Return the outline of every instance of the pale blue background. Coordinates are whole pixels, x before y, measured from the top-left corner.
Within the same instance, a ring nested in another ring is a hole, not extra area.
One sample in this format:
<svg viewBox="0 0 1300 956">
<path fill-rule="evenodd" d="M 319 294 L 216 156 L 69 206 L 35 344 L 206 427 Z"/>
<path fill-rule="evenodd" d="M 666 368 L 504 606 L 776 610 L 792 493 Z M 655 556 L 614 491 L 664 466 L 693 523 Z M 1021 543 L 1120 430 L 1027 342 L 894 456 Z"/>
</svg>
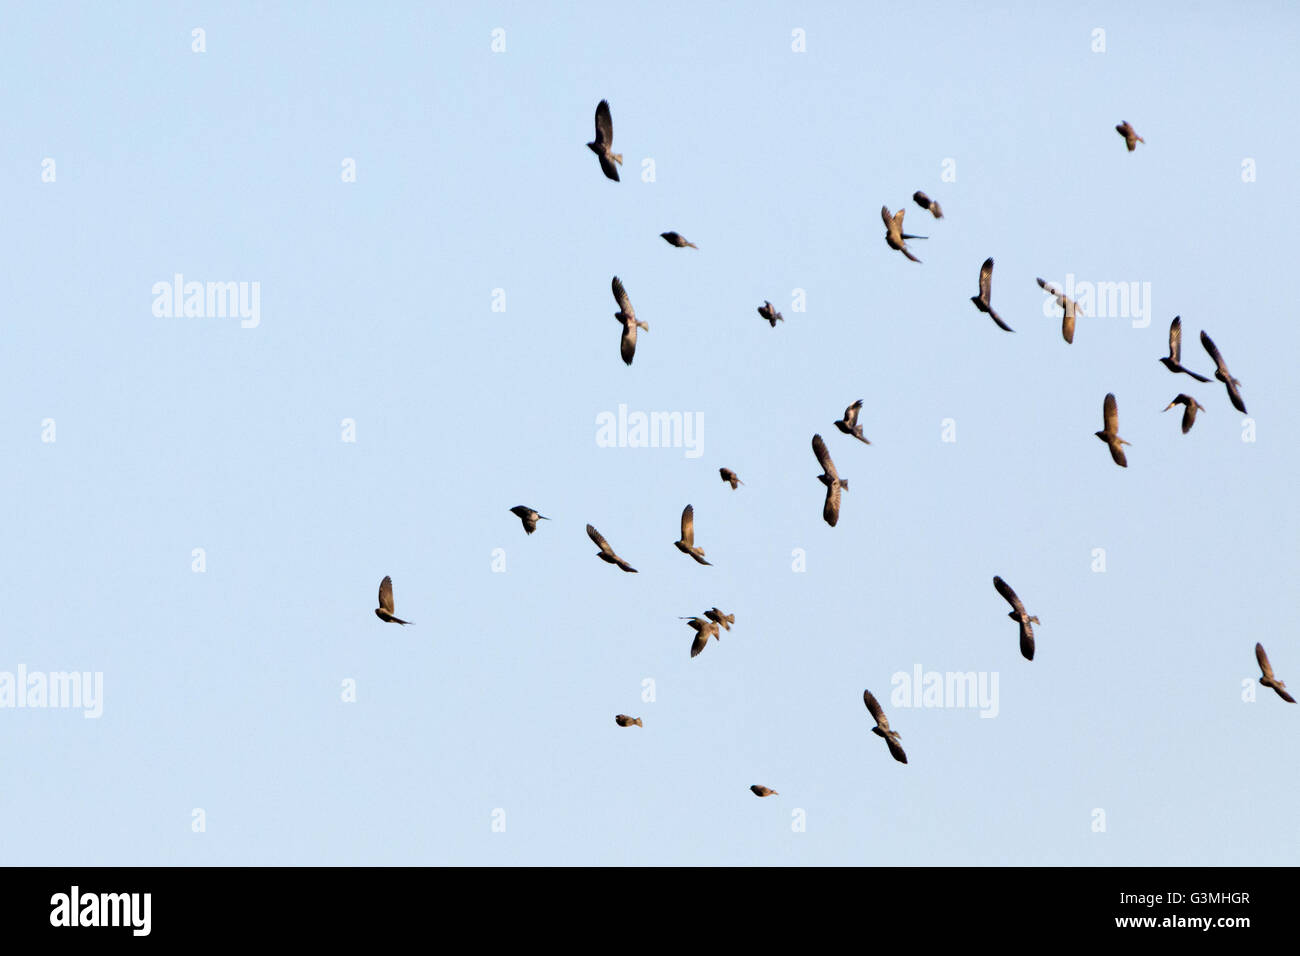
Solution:
<svg viewBox="0 0 1300 956">
<path fill-rule="evenodd" d="M 684 864 L 1294 864 L 1300 844 L 1300 706 L 1240 700 L 1262 639 L 1280 676 L 1299 687 L 1295 264 L 1297 9 L 1284 3 L 1127 5 L 656 4 L 383 5 L 82 4 L 7 6 L 0 38 L 0 249 L 5 275 L 0 344 L 0 572 L 5 607 L 0 670 L 103 670 L 105 714 L 0 710 L 0 862 L 15 864 L 527 863 Z M 1002 713 L 889 708 L 912 762 L 898 766 L 869 731 L 860 693 L 919 663 L 926 669 L 998 671 Z M 1068 348 L 1033 281 L 1065 276 L 1152 283 L 1151 327 L 1085 318 Z M 153 317 L 151 286 L 178 271 L 193 279 L 261 282 L 262 323 Z M 705 454 L 596 447 L 594 416 L 618 407 L 702 412 Z M 1187 365 L 1211 369 L 1195 335 L 1208 328 L 1239 378 L 1259 436 L 1249 445 L 1219 383 L 1200 386 L 1157 365 L 1173 314 L 1183 314 Z M 822 432 L 851 487 L 838 528 L 823 524 L 811 434 Z M 619 361 L 609 278 L 617 272 L 649 326 L 631 369 Z M 992 575 L 1006 576 L 1042 621 L 1035 662 L 1021 659 Z M 585 146 L 599 98 L 611 100 L 624 181 L 606 182 Z M 682 616 L 716 604 L 737 614 L 737 628 L 693 661 Z M 1106 391 L 1116 392 L 1131 467 L 1120 471 L 1094 436 Z M 885 248 L 878 212 L 906 204 L 921 266 Z M 1003 334 L 968 303 L 984 256 L 995 255 L 994 303 L 1017 333 Z M 685 502 L 715 567 L 701 568 L 671 547 Z M 1186 437 L 1164 403 L 1189 389 L 1209 410 Z M 627 576 L 593 558 L 588 520 L 642 573 Z M 384 573 L 411 628 L 382 625 L 371 612 Z M 859 396 L 870 449 L 830 425 Z M 529 539 L 506 509 L 522 502 L 554 518 Z M 1130 156 L 1112 126 L 1126 118 L 1148 141 Z M 948 215 L 934 223 L 908 200 L 921 187 Z M 773 331 L 753 311 L 766 297 L 787 319 Z M 674 228 L 701 249 L 672 250 L 657 235 Z M 748 482 L 734 494 L 716 478 L 723 464 Z M 616 728 L 617 712 L 643 716 L 644 730 Z M 344 678 L 358 681 L 359 703 L 339 702 Z M 344 157 L 357 159 L 358 183 L 339 181 Z M 190 52 L 193 27 L 207 29 L 207 53 Z M 1258 183 L 1241 182 L 1242 158 L 1258 161 Z M 191 573 L 193 547 L 207 549 L 208 572 Z M 40 182 L 42 158 L 57 160 L 57 183 Z M 1107 549 L 1108 572 L 1091 572 L 1092 548 Z M 207 833 L 190 832 L 193 807 L 207 810 Z M 807 30 L 807 53 L 790 52 L 792 29 Z M 791 573 L 792 549 L 806 549 L 808 572 Z M 507 53 L 490 52 L 494 27 L 507 30 Z M 657 182 L 640 181 L 641 158 L 657 161 Z M 1091 53 L 1093 27 L 1106 29 L 1107 52 Z M 752 782 L 782 793 L 756 801 Z"/>
</svg>

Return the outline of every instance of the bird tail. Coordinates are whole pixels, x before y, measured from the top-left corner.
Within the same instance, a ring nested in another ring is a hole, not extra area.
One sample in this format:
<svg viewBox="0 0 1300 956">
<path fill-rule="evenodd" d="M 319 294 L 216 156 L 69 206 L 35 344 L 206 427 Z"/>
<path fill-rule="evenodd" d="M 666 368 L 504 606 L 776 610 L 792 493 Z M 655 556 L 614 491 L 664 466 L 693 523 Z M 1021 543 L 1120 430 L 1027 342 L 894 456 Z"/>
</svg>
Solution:
<svg viewBox="0 0 1300 956">
<path fill-rule="evenodd" d="M 623 165 L 623 158 L 622 154 L 614 154 L 610 153 L 610 158 L 619 165 Z"/>
<path fill-rule="evenodd" d="M 687 247 L 698 249 L 697 245 L 689 241 L 685 243 Z"/>
<path fill-rule="evenodd" d="M 845 491 L 849 490 L 849 485 L 847 480 L 841 479 L 839 483 L 841 489 Z"/>
<path fill-rule="evenodd" d="M 735 615 L 734 613 L 730 615 L 723 615 L 723 619 L 729 624 L 734 624 L 735 620 Z"/>
<path fill-rule="evenodd" d="M 636 324 L 642 331 L 649 332 L 649 327 L 648 323 L 641 320 L 637 320 Z"/>
<path fill-rule="evenodd" d="M 641 718 L 637 718 L 632 722 L 639 727 L 643 727 L 643 723 Z"/>
</svg>

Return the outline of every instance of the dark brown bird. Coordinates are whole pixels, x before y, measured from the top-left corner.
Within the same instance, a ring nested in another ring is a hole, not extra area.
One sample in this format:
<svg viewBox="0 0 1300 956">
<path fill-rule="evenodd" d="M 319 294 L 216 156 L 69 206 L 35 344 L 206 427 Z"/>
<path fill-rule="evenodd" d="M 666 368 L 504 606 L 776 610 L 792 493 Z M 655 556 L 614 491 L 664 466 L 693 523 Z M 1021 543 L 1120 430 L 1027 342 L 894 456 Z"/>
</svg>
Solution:
<svg viewBox="0 0 1300 956">
<path fill-rule="evenodd" d="M 777 321 L 783 321 L 783 316 L 777 312 L 770 302 L 765 300 L 764 305 L 757 310 L 760 317 L 769 322 L 771 327 L 775 328 Z"/>
<path fill-rule="evenodd" d="M 1296 703 L 1294 699 L 1285 689 L 1285 683 L 1275 678 L 1268 658 L 1261 644 L 1257 643 L 1255 647 L 1256 658 L 1263 675 L 1259 681 L 1261 685 L 1272 688 L 1285 702 Z"/>
<path fill-rule="evenodd" d="M 1215 378 L 1225 384 L 1231 401 L 1234 407 L 1243 414 L 1247 413 L 1246 408 L 1239 392 L 1240 382 L 1231 375 L 1218 349 L 1206 333 L 1202 330 L 1199 336 L 1204 347 L 1216 364 Z"/>
<path fill-rule="evenodd" d="M 727 615 L 718 608 L 714 607 L 705 612 L 705 616 L 710 620 L 724 629 L 729 631 L 735 620 L 735 614 Z"/>
<path fill-rule="evenodd" d="M 1171 324 L 1169 332 L 1169 356 L 1158 360 L 1172 373 L 1184 373 L 1203 383 L 1211 380 L 1207 377 L 1196 373 L 1181 365 L 1181 318 L 1177 315 Z"/>
<path fill-rule="evenodd" d="M 833 422 L 834 426 L 843 433 L 857 438 L 867 444 L 872 444 L 864 437 L 862 425 L 857 424 L 859 413 L 863 405 L 863 400 L 859 399 L 846 409 L 842 420 Z"/>
<path fill-rule="evenodd" d="M 1015 331 L 1003 321 L 991 307 L 991 279 L 994 262 L 993 258 L 989 257 L 982 264 L 979 275 L 979 294 L 970 298 L 980 312 L 988 314 L 993 321 L 1002 329 L 1009 332 Z"/>
<path fill-rule="evenodd" d="M 391 576 L 385 576 L 381 582 L 379 589 L 379 607 L 375 609 L 375 613 L 382 621 L 404 625 L 414 623 L 395 617 L 394 612 L 394 603 Z"/>
<path fill-rule="evenodd" d="M 538 520 L 551 520 L 545 516 L 541 516 L 537 511 L 526 506 L 519 505 L 509 509 L 512 513 L 519 517 L 527 534 L 531 535 L 536 530 Z"/>
<path fill-rule="evenodd" d="M 597 555 L 601 560 L 617 566 L 625 572 L 632 573 L 637 573 L 636 569 L 632 567 L 623 559 L 616 554 L 605 539 L 592 525 L 588 524 L 586 528 L 587 533 L 591 539 L 600 549 Z"/>
<path fill-rule="evenodd" d="M 823 469 L 823 473 L 817 479 L 827 487 L 823 513 L 824 520 L 833 528 L 837 523 L 840 509 L 841 491 L 850 490 L 846 479 L 840 479 L 824 442 L 820 434 L 815 434 L 812 440 L 813 451 Z"/>
<path fill-rule="evenodd" d="M 1104 400 L 1104 429 L 1095 433 L 1098 438 L 1107 444 L 1114 462 L 1121 467 L 1127 467 L 1126 456 L 1122 446 L 1132 444 L 1118 436 L 1117 404 L 1113 393 L 1108 393 Z"/>
<path fill-rule="evenodd" d="M 720 640 L 718 624 L 703 617 L 682 617 L 681 619 L 688 621 L 688 626 L 697 632 L 693 641 L 690 654 L 693 659 L 707 646 L 708 638 L 712 635 L 716 640 Z"/>
<path fill-rule="evenodd" d="M 627 715 L 619 714 L 614 718 L 619 727 L 628 727 L 632 726 L 643 727 L 643 723 L 641 718 L 635 718 Z"/>
<path fill-rule="evenodd" d="M 919 263 L 921 262 L 906 246 L 906 239 L 925 239 L 929 237 L 906 234 L 902 232 L 905 210 L 901 208 L 896 214 L 891 214 L 886 205 L 882 206 L 881 215 L 887 230 L 886 239 L 887 245 L 892 249 L 902 252 L 909 260 Z"/>
<path fill-rule="evenodd" d="M 1190 431 L 1193 425 L 1197 412 L 1206 410 L 1193 398 L 1185 394 L 1180 394 L 1162 411 L 1167 411 L 1177 405 L 1185 406 L 1181 427 L 1184 434 Z"/>
<path fill-rule="evenodd" d="M 761 798 L 779 794 L 778 792 L 762 785 L 752 785 L 749 789 L 757 796 Z"/>
<path fill-rule="evenodd" d="M 620 279 L 614 276 L 611 285 L 612 291 L 620 311 L 615 314 L 616 319 L 620 321 L 622 328 L 620 340 L 620 352 L 625 363 L 631 366 L 635 353 L 638 328 L 648 332 L 648 324 L 637 319 L 633 308 Z"/>
<path fill-rule="evenodd" d="M 1037 278 L 1038 285 L 1045 291 L 1054 296 L 1057 305 L 1063 308 L 1062 335 L 1067 344 L 1072 344 L 1074 334 L 1077 311 L 1077 303 L 1068 297 L 1054 285 L 1048 283 L 1041 278 Z"/>
<path fill-rule="evenodd" d="M 694 519 L 693 506 L 688 504 L 683 511 L 681 517 L 681 539 L 673 543 L 679 550 L 692 557 L 699 563 L 705 565 L 712 565 L 704 557 L 705 552 L 694 545 Z"/>
<path fill-rule="evenodd" d="M 1128 152 L 1134 151 L 1138 142 L 1145 142 L 1143 138 L 1137 134 L 1133 127 L 1126 120 L 1114 128 L 1125 140 Z"/>
<path fill-rule="evenodd" d="M 890 729 L 889 722 L 879 703 L 869 690 L 864 690 L 863 699 L 865 704 L 876 724 L 871 731 L 886 741 L 889 751 L 896 761 L 907 764 L 907 757 L 899 742 L 901 734 Z"/>
<path fill-rule="evenodd" d="M 921 207 L 931 212 L 935 219 L 940 219 L 944 217 L 939 203 L 932 200 L 922 191 L 916 191 L 913 195 L 913 200 Z"/>
<path fill-rule="evenodd" d="M 602 170 L 606 177 L 614 181 L 620 181 L 617 166 L 623 163 L 622 154 L 611 153 L 613 135 L 611 114 L 608 102 L 603 99 L 597 106 L 595 114 L 595 139 L 587 144 L 588 148 L 598 156 Z"/>
<path fill-rule="evenodd" d="M 993 580 L 994 585 L 1000 595 L 1012 606 L 1013 610 L 1007 616 L 1019 624 L 1019 636 L 1021 653 L 1028 660 L 1033 661 L 1035 643 L 1032 625 L 1036 623 L 1040 623 L 1038 617 L 1028 615 L 1023 604 L 1011 587 L 997 575 Z"/>
<path fill-rule="evenodd" d="M 727 468 L 723 467 L 719 469 L 722 481 L 731 485 L 732 490 L 736 490 L 739 485 L 745 483 L 740 480 L 735 472 Z"/>
<path fill-rule="evenodd" d="M 661 233 L 661 237 L 674 246 L 680 248 L 688 247 L 698 249 L 697 245 L 687 240 L 677 232 L 672 231 Z"/>
</svg>

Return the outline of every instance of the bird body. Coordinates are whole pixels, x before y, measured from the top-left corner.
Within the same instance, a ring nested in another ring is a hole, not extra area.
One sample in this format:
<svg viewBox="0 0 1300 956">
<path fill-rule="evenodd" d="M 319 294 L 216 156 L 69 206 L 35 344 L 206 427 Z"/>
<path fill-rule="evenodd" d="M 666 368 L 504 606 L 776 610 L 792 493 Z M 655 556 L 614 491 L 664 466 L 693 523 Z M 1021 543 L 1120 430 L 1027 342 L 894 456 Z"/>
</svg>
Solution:
<svg viewBox="0 0 1300 956">
<path fill-rule="evenodd" d="M 1045 291 L 1054 296 L 1057 305 L 1063 309 L 1062 330 L 1063 337 L 1067 344 L 1072 344 L 1077 313 L 1077 303 L 1052 284 L 1048 283 L 1040 277 L 1036 280 L 1038 285 Z"/>
<path fill-rule="evenodd" d="M 735 614 L 727 615 L 718 608 L 714 607 L 705 612 L 705 616 L 710 620 L 724 629 L 729 631 L 732 625 L 735 621 Z"/>
<path fill-rule="evenodd" d="M 1032 625 L 1040 622 L 1036 616 L 1028 615 L 1023 604 L 1014 591 L 1000 576 L 994 576 L 993 584 L 1000 595 L 1012 606 L 1013 610 L 1007 616 L 1019 624 L 1019 637 L 1021 654 L 1028 660 L 1033 661 L 1035 649 L 1035 642 Z"/>
<path fill-rule="evenodd" d="M 863 405 L 863 400 L 859 399 L 845 410 L 842 420 L 833 422 L 836 428 L 844 434 L 855 437 L 867 445 L 872 444 L 863 435 L 863 426 L 857 423 L 859 413 Z"/>
<path fill-rule="evenodd" d="M 1112 458 L 1116 464 L 1122 467 L 1127 467 L 1126 456 L 1122 446 L 1132 444 L 1119 437 L 1117 429 L 1117 404 L 1113 393 L 1108 393 L 1105 398 L 1103 411 L 1104 415 L 1104 429 L 1094 434 L 1108 445 Z"/>
<path fill-rule="evenodd" d="M 1169 355 L 1159 360 L 1172 373 L 1182 372 L 1203 383 L 1211 380 L 1207 377 L 1196 373 L 1184 367 L 1181 363 L 1181 316 L 1176 316 L 1171 324 L 1169 332 Z"/>
<path fill-rule="evenodd" d="M 841 499 L 841 492 L 849 490 L 848 481 L 840 478 L 824 442 L 820 434 L 815 434 L 812 440 L 813 451 L 823 469 L 823 473 L 816 477 L 826 488 L 826 495 L 823 512 L 824 521 L 833 528 L 838 522 Z"/>
<path fill-rule="evenodd" d="M 602 170 L 607 178 L 617 182 L 620 178 L 617 167 L 623 163 L 622 154 L 616 154 L 611 151 L 613 135 L 611 114 L 608 102 L 603 99 L 597 106 L 595 116 L 595 139 L 587 144 L 588 148 L 598 156 Z"/>
<path fill-rule="evenodd" d="M 761 798 L 779 794 L 778 792 L 762 785 L 753 785 L 749 788 L 755 795 Z"/>
<path fill-rule="evenodd" d="M 694 534 L 693 523 L 694 517 L 692 505 L 688 504 L 683 511 L 681 517 L 681 538 L 673 544 L 684 553 L 689 555 L 700 564 L 711 565 L 709 561 L 705 560 L 703 549 L 694 546 Z"/>
<path fill-rule="evenodd" d="M 940 219 L 944 217 L 939 203 L 932 200 L 922 191 L 916 191 L 913 195 L 913 200 L 922 208 L 930 211 L 935 219 Z"/>
<path fill-rule="evenodd" d="M 526 533 L 530 535 L 536 530 L 538 520 L 550 520 L 548 517 L 542 516 L 535 510 L 523 505 L 518 505 L 509 510 L 518 517 L 519 517 Z"/>
<path fill-rule="evenodd" d="M 896 761 L 907 765 L 907 757 L 900 743 L 901 737 L 900 733 L 891 729 L 886 715 L 874 695 L 868 690 L 864 690 L 863 701 L 877 725 L 871 728 L 872 732 L 886 741 L 889 751 Z"/>
<path fill-rule="evenodd" d="M 723 467 L 719 471 L 722 481 L 729 484 L 733 491 L 737 489 L 738 485 L 744 484 L 733 470 Z"/>
<path fill-rule="evenodd" d="M 394 603 L 391 576 L 385 576 L 380 584 L 378 601 L 380 606 L 375 609 L 375 613 L 382 621 L 402 625 L 413 623 L 396 617 L 394 613 Z"/>
<path fill-rule="evenodd" d="M 906 239 L 925 239 L 929 237 L 906 234 L 902 232 L 905 210 L 901 208 L 896 214 L 891 214 L 886 205 L 882 206 L 881 215 L 887 230 L 886 237 L 887 244 L 890 248 L 901 252 L 911 261 L 919 263 L 922 261 L 914 256 L 906 246 Z"/>
<path fill-rule="evenodd" d="M 622 326 L 622 332 L 620 338 L 620 353 L 625 363 L 630 366 L 635 354 L 638 328 L 648 332 L 648 324 L 638 319 L 623 285 L 619 277 L 614 276 L 611 283 L 611 290 L 620 310 L 614 316 Z"/>
<path fill-rule="evenodd" d="M 1296 703 L 1293 697 L 1287 692 L 1285 683 L 1275 678 L 1270 662 L 1261 644 L 1257 642 L 1255 649 L 1257 660 L 1262 672 L 1259 683 L 1274 690 L 1285 702 Z"/>
<path fill-rule="evenodd" d="M 704 617 L 682 617 L 696 633 L 692 645 L 690 654 L 692 658 L 698 656 L 707 645 L 710 635 L 716 640 L 720 640 L 718 624 Z"/>
<path fill-rule="evenodd" d="M 632 726 L 643 727 L 643 723 L 641 718 L 634 718 L 627 715 L 619 714 L 615 718 L 617 724 L 621 727 L 627 727 Z"/>
<path fill-rule="evenodd" d="M 599 548 L 597 555 L 601 560 L 617 566 L 624 571 L 630 573 L 637 573 L 636 569 L 632 567 L 623 559 L 615 553 L 606 540 L 591 524 L 587 524 L 586 529 L 588 535 Z"/>
<path fill-rule="evenodd" d="M 992 308 L 990 303 L 991 297 L 991 279 L 994 263 L 993 257 L 989 257 L 983 262 L 979 275 L 979 294 L 970 298 L 979 311 L 988 315 L 1003 331 L 1012 332 L 1015 331 L 1002 320 Z"/>
<path fill-rule="evenodd" d="M 1132 153 L 1136 148 L 1136 144 L 1139 142 L 1145 143 L 1145 140 L 1137 134 L 1133 127 L 1126 120 L 1115 127 L 1116 131 L 1125 139 L 1127 150 Z"/>
<path fill-rule="evenodd" d="M 1193 398 L 1185 394 L 1178 394 L 1163 411 L 1167 411 L 1175 406 L 1180 404 L 1184 406 L 1181 428 L 1184 434 L 1188 433 L 1193 425 L 1197 412 L 1206 410 Z"/>
<path fill-rule="evenodd" d="M 1215 378 L 1224 384 L 1228 392 L 1230 400 L 1234 407 L 1243 414 L 1248 414 L 1239 390 L 1241 383 L 1232 376 L 1218 349 L 1203 329 L 1199 335 L 1203 346 L 1216 364 Z"/>
<path fill-rule="evenodd" d="M 783 316 L 777 312 L 770 302 L 765 300 L 764 305 L 757 310 L 760 317 L 769 322 L 772 328 L 775 328 L 777 321 L 783 321 Z"/>
<path fill-rule="evenodd" d="M 688 247 L 698 249 L 697 245 L 687 240 L 677 232 L 672 231 L 661 233 L 661 237 L 674 246 L 680 248 Z"/>
</svg>

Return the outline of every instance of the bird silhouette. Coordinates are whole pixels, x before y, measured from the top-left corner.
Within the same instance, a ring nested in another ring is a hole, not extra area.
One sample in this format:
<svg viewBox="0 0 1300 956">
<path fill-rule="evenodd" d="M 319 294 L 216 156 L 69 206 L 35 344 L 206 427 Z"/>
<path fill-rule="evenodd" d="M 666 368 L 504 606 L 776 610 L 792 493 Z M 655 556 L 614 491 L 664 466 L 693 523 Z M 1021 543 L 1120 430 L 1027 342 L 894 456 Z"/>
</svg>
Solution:
<svg viewBox="0 0 1300 956">
<path fill-rule="evenodd" d="M 765 300 L 764 305 L 757 309 L 759 315 L 765 320 L 769 322 L 772 328 L 775 328 L 777 321 L 783 321 L 783 316 L 777 312 L 770 302 Z"/>
<path fill-rule="evenodd" d="M 1128 152 L 1133 152 L 1136 148 L 1136 144 L 1139 142 L 1145 143 L 1145 140 L 1137 134 L 1133 127 L 1126 120 L 1114 128 L 1125 140 Z"/>
<path fill-rule="evenodd" d="M 710 636 L 720 641 L 718 624 L 704 617 L 685 617 L 679 618 L 688 622 L 688 626 L 695 630 L 696 634 L 692 644 L 690 655 L 693 658 L 699 655 L 706 646 Z"/>
<path fill-rule="evenodd" d="M 635 354 L 638 328 L 648 332 L 648 324 L 636 318 L 635 312 L 631 304 L 621 280 L 616 275 L 612 280 L 611 286 L 612 292 L 620 311 L 615 314 L 615 318 L 623 325 L 620 340 L 620 350 L 623 361 L 630 366 Z"/>
<path fill-rule="evenodd" d="M 381 582 L 378 595 L 379 607 L 375 609 L 375 613 L 382 621 L 404 625 L 413 623 L 396 617 L 394 613 L 394 603 L 391 576 L 385 576 Z"/>
<path fill-rule="evenodd" d="M 692 557 L 699 563 L 705 565 L 712 565 L 704 557 L 705 552 L 694 545 L 694 517 L 693 506 L 688 504 L 683 511 L 681 517 L 681 539 L 673 543 L 679 550 Z"/>
<path fill-rule="evenodd" d="M 940 219 L 944 217 L 939 203 L 932 200 L 922 191 L 916 191 L 913 195 L 913 200 L 922 208 L 930 211 L 935 219 Z"/>
<path fill-rule="evenodd" d="M 600 549 L 597 555 L 601 560 L 617 566 L 624 571 L 630 573 L 637 573 L 636 569 L 630 566 L 626 561 L 616 554 L 605 539 L 591 524 L 587 524 L 586 529 L 588 535 L 591 539 Z"/>
<path fill-rule="evenodd" d="M 1118 436 L 1118 421 L 1116 400 L 1112 393 L 1108 393 L 1104 400 L 1104 429 L 1095 433 L 1098 438 L 1107 444 L 1114 462 L 1121 467 L 1127 467 L 1126 456 L 1122 446 L 1132 444 Z"/>
<path fill-rule="evenodd" d="M 1262 673 L 1259 683 L 1264 686 L 1272 688 L 1285 702 L 1296 703 L 1294 699 L 1285 689 L 1285 683 L 1275 678 L 1270 662 L 1264 649 L 1258 642 L 1255 646 L 1256 658 Z"/>
<path fill-rule="evenodd" d="M 1054 296 L 1057 305 L 1063 309 L 1062 332 L 1063 337 L 1067 344 L 1072 344 L 1074 334 L 1077 311 L 1077 303 L 1068 297 L 1054 285 L 1046 282 L 1043 278 L 1037 278 L 1037 284 L 1045 291 Z"/>
<path fill-rule="evenodd" d="M 735 614 L 727 615 L 718 608 L 714 607 L 705 612 L 705 616 L 715 624 L 729 631 L 732 625 L 735 621 Z"/>
<path fill-rule="evenodd" d="M 697 245 L 687 240 L 677 232 L 673 231 L 669 231 L 660 234 L 668 243 L 676 247 L 681 248 L 688 247 L 698 249 Z"/>
<path fill-rule="evenodd" d="M 1218 349 L 1203 329 L 1200 334 L 1200 338 L 1204 347 L 1216 364 L 1215 378 L 1225 384 L 1232 404 L 1241 413 L 1246 415 L 1247 411 L 1239 391 L 1240 382 L 1231 375 Z"/>
<path fill-rule="evenodd" d="M 823 473 L 817 479 L 827 487 L 823 513 L 824 520 L 833 528 L 837 523 L 840 509 L 841 491 L 849 491 L 848 480 L 839 478 L 837 471 L 820 434 L 815 434 L 812 440 L 813 451 L 823 469 Z"/>
<path fill-rule="evenodd" d="M 736 490 L 739 484 L 744 484 L 733 470 L 723 467 L 719 469 L 722 481 L 731 485 L 732 490 Z"/>
<path fill-rule="evenodd" d="M 864 690 L 863 699 L 866 706 L 876 724 L 871 731 L 886 741 L 889 751 L 896 761 L 907 765 L 907 757 L 900 743 L 901 735 L 898 731 L 891 730 L 888 719 L 879 703 L 869 690 Z"/>
<path fill-rule="evenodd" d="M 991 307 L 991 280 L 994 262 L 993 258 L 989 257 L 982 264 L 979 275 L 979 294 L 970 298 L 980 312 L 988 314 L 993 321 L 1002 329 L 1009 332 L 1015 331 L 1003 321 Z"/>
<path fill-rule="evenodd" d="M 535 510 L 523 505 L 518 505 L 509 510 L 518 517 L 519 517 L 526 533 L 530 535 L 536 530 L 538 520 L 551 520 L 545 516 L 542 516 Z"/>
<path fill-rule="evenodd" d="M 887 230 L 886 237 L 887 244 L 890 248 L 901 252 L 910 260 L 918 263 L 922 262 L 906 247 L 906 239 L 925 239 L 929 237 L 906 234 L 902 232 L 905 210 L 901 208 L 898 212 L 892 215 L 886 206 L 882 206 L 881 215 Z"/>
<path fill-rule="evenodd" d="M 1159 360 L 1172 373 L 1184 373 L 1203 383 L 1211 380 L 1207 377 L 1196 373 L 1188 369 L 1181 364 L 1181 321 L 1180 316 L 1176 316 L 1171 324 L 1169 332 L 1169 355 Z"/>
<path fill-rule="evenodd" d="M 859 399 L 846 409 L 842 420 L 833 422 L 836 428 L 843 433 L 857 438 L 865 444 L 872 444 L 864 437 L 862 425 L 857 424 L 859 413 L 863 405 L 863 400 Z"/>
<path fill-rule="evenodd" d="M 1028 615 L 1023 604 L 1011 587 L 998 576 L 994 576 L 993 583 L 998 592 L 1014 609 L 1007 615 L 1019 624 L 1019 637 L 1021 654 L 1028 660 L 1032 661 L 1035 649 L 1035 642 L 1032 625 L 1036 623 L 1040 623 L 1038 617 Z"/>
<path fill-rule="evenodd" d="M 1182 433 L 1186 434 L 1193 426 L 1197 412 L 1206 410 L 1193 397 L 1181 393 L 1162 410 L 1167 411 L 1177 405 L 1185 406 L 1181 425 Z"/>
<path fill-rule="evenodd" d="M 749 789 L 757 796 L 761 798 L 779 794 L 778 792 L 762 785 L 752 785 Z"/>
<path fill-rule="evenodd" d="M 617 166 L 622 164 L 623 160 L 622 154 L 611 153 L 613 134 L 612 119 L 608 102 L 602 99 L 595 110 L 595 139 L 587 144 L 588 148 L 598 156 L 601 168 L 607 178 L 617 182 L 620 178 Z"/>
<path fill-rule="evenodd" d="M 643 727 L 643 723 L 641 718 L 635 718 L 627 715 L 620 714 L 615 716 L 616 723 L 621 727 L 627 727 L 632 726 Z"/>
</svg>

